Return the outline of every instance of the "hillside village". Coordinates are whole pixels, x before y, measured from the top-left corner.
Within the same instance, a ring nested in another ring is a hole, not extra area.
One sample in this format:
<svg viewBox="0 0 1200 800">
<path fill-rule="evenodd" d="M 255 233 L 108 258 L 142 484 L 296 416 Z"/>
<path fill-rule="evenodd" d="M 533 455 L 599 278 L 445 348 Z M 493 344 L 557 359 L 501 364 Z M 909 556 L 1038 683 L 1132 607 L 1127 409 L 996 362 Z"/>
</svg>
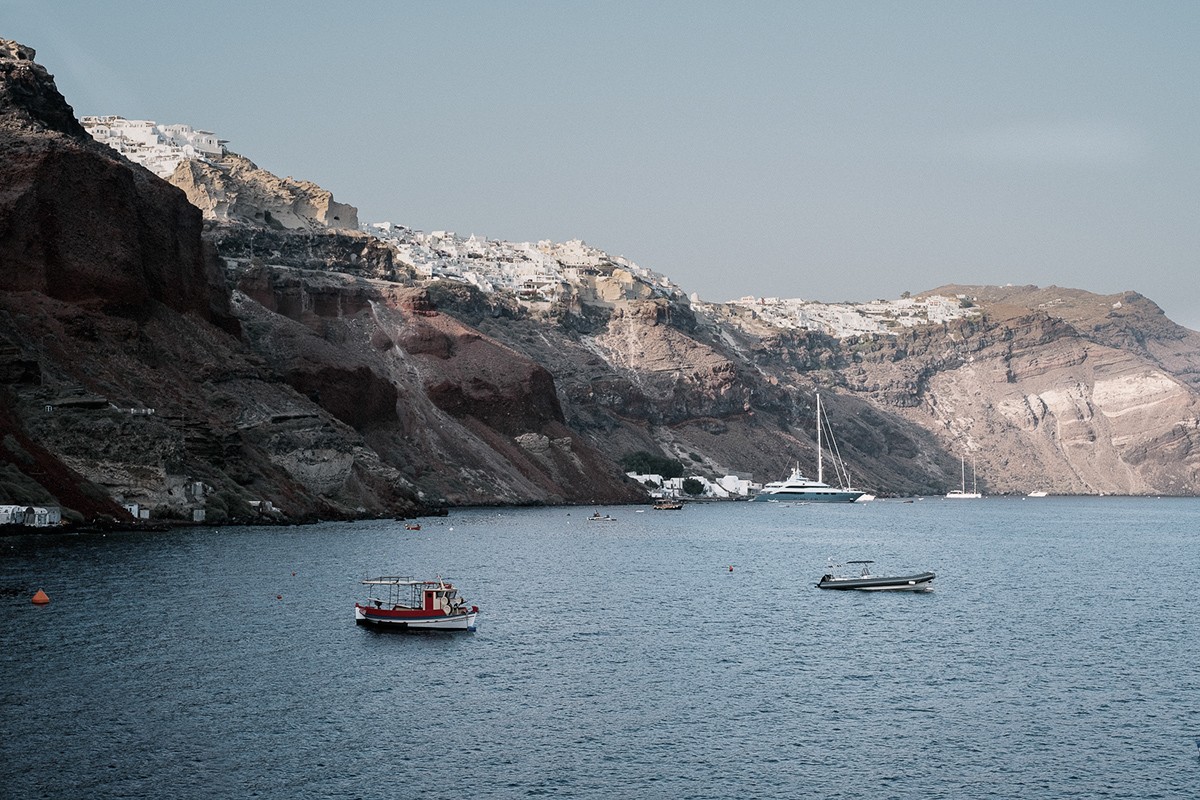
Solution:
<svg viewBox="0 0 1200 800">
<path fill-rule="evenodd" d="M 557 302 L 568 290 L 593 276 L 607 276 L 605 300 L 618 300 L 638 296 L 688 300 L 699 310 L 724 306 L 727 311 L 746 314 L 768 325 L 784 329 L 816 330 L 839 338 L 873 334 L 893 334 L 902 328 L 946 322 L 978 313 L 964 297 L 921 296 L 864 303 L 825 303 L 812 300 L 746 296 L 726 303 L 706 303 L 693 293 L 689 299 L 681 288 L 665 276 L 621 256 L 614 256 L 579 239 L 563 242 L 510 242 L 440 230 L 427 233 L 389 222 L 361 224 L 360 230 L 392 246 L 399 261 L 411 267 L 419 278 L 452 280 L 467 283 L 488 294 L 508 293 L 524 305 L 536 309 Z M 182 124 L 160 125 L 150 120 L 128 120 L 116 115 L 82 117 L 83 126 L 95 139 L 167 179 L 184 158 L 210 162 L 226 153 L 225 141 L 214 133 Z M 620 287 L 637 285 L 638 291 L 622 291 Z"/>
<path fill-rule="evenodd" d="M 145 167 L 164 179 L 169 178 L 180 162 L 186 159 L 208 160 L 225 154 L 224 140 L 219 140 L 213 132 L 200 130 L 182 124 L 162 125 L 146 120 L 129 120 L 117 115 L 83 116 L 80 123 L 96 140 L 125 155 L 128 159 Z"/>
</svg>

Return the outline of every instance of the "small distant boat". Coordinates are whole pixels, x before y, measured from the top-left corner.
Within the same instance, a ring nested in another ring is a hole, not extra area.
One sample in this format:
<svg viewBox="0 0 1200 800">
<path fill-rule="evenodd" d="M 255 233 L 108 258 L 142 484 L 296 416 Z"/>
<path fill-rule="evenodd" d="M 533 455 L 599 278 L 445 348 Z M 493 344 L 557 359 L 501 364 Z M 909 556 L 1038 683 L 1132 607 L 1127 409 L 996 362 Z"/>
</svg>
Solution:
<svg viewBox="0 0 1200 800">
<path fill-rule="evenodd" d="M 372 594 L 365 603 L 355 603 L 355 623 L 384 629 L 405 630 L 476 630 L 477 606 L 467 606 L 452 584 L 439 578 L 429 581 L 397 576 L 382 576 L 361 581 Z"/>
<path fill-rule="evenodd" d="M 591 516 L 587 517 L 587 521 L 592 522 L 614 522 L 617 520 L 606 513 L 602 515 L 598 512 L 594 512 Z"/>
<path fill-rule="evenodd" d="M 1039 498 L 1048 496 L 1048 492 L 1040 490 L 1030 492 L 1027 496 L 1030 497 Z"/>
<path fill-rule="evenodd" d="M 816 399 L 817 437 L 817 477 L 815 481 L 804 476 L 797 465 L 786 480 L 767 483 L 753 499 L 759 502 L 799 501 L 812 502 L 839 502 L 852 503 L 868 496 L 866 492 L 851 487 L 848 472 L 842 460 L 827 419 L 824 415 L 819 392 Z M 823 437 L 828 439 L 832 457 L 832 462 L 839 486 L 835 487 L 824 482 Z"/>
<path fill-rule="evenodd" d="M 982 495 L 977 491 L 975 467 L 975 463 L 973 458 L 973 487 L 971 492 L 967 492 L 965 488 L 965 456 L 962 456 L 962 484 L 960 490 L 952 490 L 944 496 L 948 499 L 981 499 Z"/>
<path fill-rule="evenodd" d="M 683 503 L 679 500 L 671 498 L 659 498 L 654 503 L 652 508 L 655 510 L 679 510 L 683 508 Z"/>
<path fill-rule="evenodd" d="M 868 566 L 874 562 L 870 560 L 847 561 L 847 564 L 862 565 L 858 574 L 841 576 L 830 573 L 825 574 L 816 585 L 816 588 L 840 590 L 891 591 L 927 592 L 933 589 L 932 582 L 936 576 L 934 572 L 924 572 L 901 576 L 884 576 L 872 574 Z"/>
<path fill-rule="evenodd" d="M 405 525 L 405 530 L 416 531 L 422 530 L 420 524 L 414 523 L 409 523 Z"/>
</svg>

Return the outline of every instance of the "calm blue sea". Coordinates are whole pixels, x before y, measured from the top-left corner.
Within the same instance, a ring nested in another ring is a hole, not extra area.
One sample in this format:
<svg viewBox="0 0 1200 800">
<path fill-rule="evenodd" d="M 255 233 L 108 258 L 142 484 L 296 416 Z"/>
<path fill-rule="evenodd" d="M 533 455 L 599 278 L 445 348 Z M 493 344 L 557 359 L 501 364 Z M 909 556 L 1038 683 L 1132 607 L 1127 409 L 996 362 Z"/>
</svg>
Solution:
<svg viewBox="0 0 1200 800">
<path fill-rule="evenodd" d="M 669 512 L 607 506 L 616 523 L 586 523 L 587 509 L 467 510 L 409 532 L 394 522 L 0 539 L 0 796 L 7 798 L 799 798 L 1200 798 L 1200 501 L 1174 499 L 991 499 L 887 501 L 858 505 L 713 504 Z M 354 626 L 352 607 L 368 574 L 442 575 L 483 611 L 475 634 L 381 634 Z M 875 558 L 878 572 L 933 569 L 936 591 L 926 595 L 824 592 L 813 588 L 829 561 Z M 28 602 L 39 586 L 53 598 L 46 608 Z"/>
</svg>

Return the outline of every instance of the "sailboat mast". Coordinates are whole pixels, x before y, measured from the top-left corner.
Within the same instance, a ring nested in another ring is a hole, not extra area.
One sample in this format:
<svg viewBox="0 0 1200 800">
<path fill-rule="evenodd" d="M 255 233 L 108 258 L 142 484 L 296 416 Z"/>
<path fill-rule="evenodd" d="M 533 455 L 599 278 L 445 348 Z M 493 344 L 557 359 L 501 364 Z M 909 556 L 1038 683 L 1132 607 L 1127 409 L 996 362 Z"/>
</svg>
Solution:
<svg viewBox="0 0 1200 800">
<path fill-rule="evenodd" d="M 818 457 L 818 466 L 817 479 L 818 483 L 823 483 L 822 437 L 821 410 L 821 404 L 819 392 L 816 396 L 817 443 Z"/>
<path fill-rule="evenodd" d="M 977 488 L 976 458 L 973 455 L 973 493 L 978 493 Z"/>
<path fill-rule="evenodd" d="M 961 490 L 965 495 L 965 455 L 960 456 L 961 460 L 961 468 L 962 472 L 961 483 Z"/>
</svg>

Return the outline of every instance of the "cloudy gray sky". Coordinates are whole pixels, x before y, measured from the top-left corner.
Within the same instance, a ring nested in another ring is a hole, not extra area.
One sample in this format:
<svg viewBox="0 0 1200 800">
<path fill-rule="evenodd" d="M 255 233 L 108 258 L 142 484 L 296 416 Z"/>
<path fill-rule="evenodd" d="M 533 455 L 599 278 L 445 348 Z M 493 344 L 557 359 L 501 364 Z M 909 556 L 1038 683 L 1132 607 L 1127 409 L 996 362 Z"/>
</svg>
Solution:
<svg viewBox="0 0 1200 800">
<path fill-rule="evenodd" d="M 238 151 L 275 173 L 316 181 L 360 209 L 360 219 L 514 240 L 579 238 L 661 272 L 710 301 L 757 295 L 860 301 L 956 283 L 1059 285 L 1105 293 L 1134 289 L 1157 301 L 1173 320 L 1200 330 L 1200 46 L 1200 3 L 1190 2 L 556 2 L 77 2 L 0 0 L 0 34 L 34 47 L 77 114 L 113 114 L 210 128 Z"/>
</svg>

